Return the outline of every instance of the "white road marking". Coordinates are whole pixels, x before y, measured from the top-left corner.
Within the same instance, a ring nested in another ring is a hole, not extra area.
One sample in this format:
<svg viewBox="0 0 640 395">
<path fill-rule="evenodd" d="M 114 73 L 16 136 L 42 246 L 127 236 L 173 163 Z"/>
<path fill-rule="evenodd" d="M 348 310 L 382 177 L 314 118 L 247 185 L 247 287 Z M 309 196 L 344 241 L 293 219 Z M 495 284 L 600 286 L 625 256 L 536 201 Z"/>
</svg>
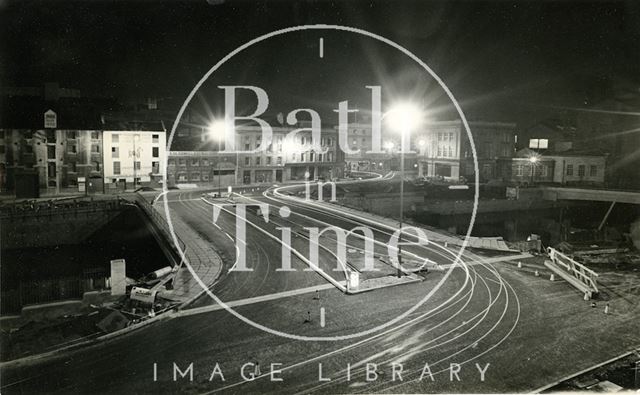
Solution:
<svg viewBox="0 0 640 395">
<path fill-rule="evenodd" d="M 230 307 L 234 307 L 275 300 L 288 297 L 314 292 L 317 290 L 325 290 L 334 288 L 333 284 L 323 284 L 321 285 L 286 291 L 244 299 L 227 302 L 224 302 Z M 174 317 L 179 317 L 195 315 L 225 309 L 220 305 L 216 304 L 214 305 L 185 310 L 175 313 Z"/>
</svg>

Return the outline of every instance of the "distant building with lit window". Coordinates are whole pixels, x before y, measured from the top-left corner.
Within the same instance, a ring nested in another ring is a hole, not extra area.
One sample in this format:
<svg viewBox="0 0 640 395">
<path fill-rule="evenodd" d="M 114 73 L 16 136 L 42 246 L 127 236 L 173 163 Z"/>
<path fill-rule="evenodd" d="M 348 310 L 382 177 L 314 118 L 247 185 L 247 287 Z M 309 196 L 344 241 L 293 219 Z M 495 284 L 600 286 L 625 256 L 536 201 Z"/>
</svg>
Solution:
<svg viewBox="0 0 640 395">
<path fill-rule="evenodd" d="M 169 185 L 190 184 L 201 184 L 213 186 L 278 183 L 296 180 L 300 181 L 322 178 L 329 180 L 344 177 L 344 156 L 338 148 L 337 133 L 332 129 L 322 130 L 319 144 L 323 152 L 313 151 L 312 146 L 311 132 L 298 132 L 294 139 L 287 138 L 288 134 L 296 128 L 292 127 L 272 126 L 272 143 L 256 152 L 245 152 L 255 150 L 262 146 L 262 131 L 260 127 L 251 125 L 236 125 L 236 153 L 223 152 L 224 144 L 209 136 L 206 130 L 179 131 L 175 136 L 168 153 L 167 178 Z"/>
<path fill-rule="evenodd" d="M 427 124 L 410 134 L 410 146 L 413 153 L 405 153 L 405 173 L 409 175 L 457 180 L 461 177 L 471 180 L 475 178 L 474 154 L 465 128 L 461 121 L 435 121 Z M 498 158 L 509 158 L 514 155 L 516 125 L 512 123 L 473 121 L 468 123 L 472 133 L 478 166 L 480 181 L 486 181 L 495 179 Z M 377 171 L 399 170 L 400 138 L 397 133 L 392 133 L 383 129 L 381 140 L 382 154 L 372 154 L 365 152 L 371 149 L 371 126 L 367 124 L 350 125 L 348 137 L 350 148 L 360 148 L 361 152 L 345 156 L 350 169 Z"/>
<path fill-rule="evenodd" d="M 533 185 L 543 183 L 549 183 L 574 186 L 603 186 L 606 179 L 606 155 L 592 151 L 581 151 L 570 149 L 562 151 L 552 151 L 548 150 L 541 154 L 529 148 L 525 148 L 518 151 L 514 158 L 503 158 L 498 161 L 498 177 L 504 181 L 521 185 Z"/>
</svg>

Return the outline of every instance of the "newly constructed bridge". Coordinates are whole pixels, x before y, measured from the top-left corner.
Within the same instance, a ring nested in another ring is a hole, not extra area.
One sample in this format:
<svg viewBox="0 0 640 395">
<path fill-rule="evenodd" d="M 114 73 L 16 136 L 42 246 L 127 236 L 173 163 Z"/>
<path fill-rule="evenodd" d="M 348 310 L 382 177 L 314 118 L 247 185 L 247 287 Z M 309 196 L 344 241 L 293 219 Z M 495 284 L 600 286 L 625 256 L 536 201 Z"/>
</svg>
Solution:
<svg viewBox="0 0 640 395">
<path fill-rule="evenodd" d="M 615 190 L 595 189 L 579 188 L 557 187 L 549 187 L 545 186 L 541 188 L 543 192 L 543 198 L 546 200 L 578 200 L 599 201 L 634 204 L 640 204 L 640 191 L 625 191 Z"/>
</svg>

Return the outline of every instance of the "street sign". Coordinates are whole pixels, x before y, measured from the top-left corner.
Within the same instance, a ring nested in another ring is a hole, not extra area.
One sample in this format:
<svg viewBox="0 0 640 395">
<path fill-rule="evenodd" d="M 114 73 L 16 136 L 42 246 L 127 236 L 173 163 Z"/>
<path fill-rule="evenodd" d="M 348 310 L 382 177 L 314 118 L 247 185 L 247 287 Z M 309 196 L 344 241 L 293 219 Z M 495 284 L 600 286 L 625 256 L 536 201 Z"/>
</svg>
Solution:
<svg viewBox="0 0 640 395">
<path fill-rule="evenodd" d="M 45 129 L 50 128 L 54 129 L 57 128 L 57 114 L 53 111 L 50 109 L 44 113 L 44 127 Z"/>
</svg>

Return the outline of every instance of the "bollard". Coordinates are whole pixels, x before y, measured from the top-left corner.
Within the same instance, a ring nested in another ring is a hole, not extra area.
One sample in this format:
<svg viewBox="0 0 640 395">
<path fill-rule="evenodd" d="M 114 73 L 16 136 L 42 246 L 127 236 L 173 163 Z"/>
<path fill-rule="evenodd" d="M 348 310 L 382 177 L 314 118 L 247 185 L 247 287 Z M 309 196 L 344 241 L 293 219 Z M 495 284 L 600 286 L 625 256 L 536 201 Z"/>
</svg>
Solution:
<svg viewBox="0 0 640 395">
<path fill-rule="evenodd" d="M 586 301 L 587 301 L 591 298 L 589 298 L 589 295 L 586 291 L 584 294 L 583 300 Z"/>
<path fill-rule="evenodd" d="M 518 261 L 518 268 L 522 268 L 522 262 L 520 261 Z"/>
<path fill-rule="evenodd" d="M 449 247 L 448 246 L 448 242 L 445 242 L 444 245 L 445 248 Z"/>
<path fill-rule="evenodd" d="M 555 277 L 553 273 L 550 275 L 550 281 L 553 281 L 551 282 L 555 281 Z"/>
<path fill-rule="evenodd" d="M 540 275 L 538 270 L 535 270 L 534 274 L 536 277 L 540 277 L 538 276 Z"/>
<path fill-rule="evenodd" d="M 605 314 L 609 314 L 609 304 L 608 302 L 605 306 L 604 313 Z"/>
</svg>

